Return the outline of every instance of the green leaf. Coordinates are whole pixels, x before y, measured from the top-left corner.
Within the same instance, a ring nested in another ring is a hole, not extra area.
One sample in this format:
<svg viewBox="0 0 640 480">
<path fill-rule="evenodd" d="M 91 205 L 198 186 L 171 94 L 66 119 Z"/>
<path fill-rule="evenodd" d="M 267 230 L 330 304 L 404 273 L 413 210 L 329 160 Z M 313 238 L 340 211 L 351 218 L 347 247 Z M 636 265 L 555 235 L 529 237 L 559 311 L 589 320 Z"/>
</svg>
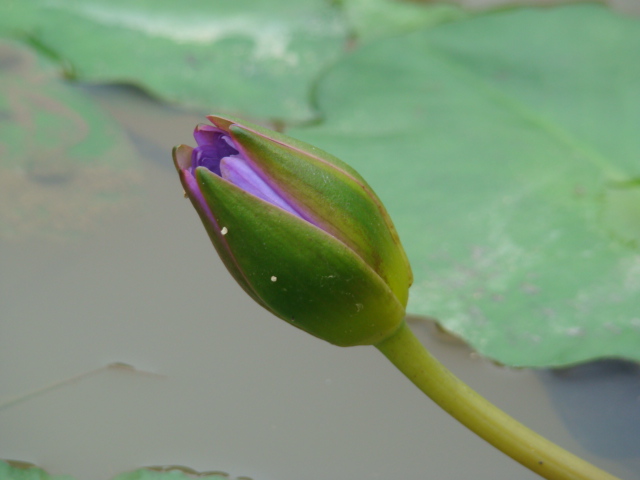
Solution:
<svg viewBox="0 0 640 480">
<path fill-rule="evenodd" d="M 130 472 L 122 473 L 111 480 L 192 480 L 196 478 L 200 480 L 229 480 L 230 477 L 226 474 L 221 472 L 208 472 L 202 473 L 183 467 L 163 467 L 159 468 L 143 468 Z"/>
<path fill-rule="evenodd" d="M 34 234 L 62 238 L 85 231 L 96 224 L 103 214 L 128 205 L 141 180 L 141 174 L 136 155 L 125 133 L 87 96 L 56 78 L 56 66 L 14 43 L 0 41 L 0 237 L 18 239 Z"/>
<path fill-rule="evenodd" d="M 36 0 L 25 2 L 18 0 L 6 0 L 0 20 L 0 34 L 23 38 L 43 51 L 68 62 L 71 75 L 88 82 L 124 82 L 136 84 L 161 98 L 206 112 L 217 111 L 241 112 L 249 116 L 300 122 L 310 120 L 316 115 L 309 103 L 310 83 L 343 52 L 348 30 L 338 9 L 321 0 L 272 0 L 268 1 L 242 0 L 227 1 L 193 0 L 182 2 L 171 0 L 69 0 L 62 1 Z"/>
<path fill-rule="evenodd" d="M 192 480 L 195 478 L 202 480 L 228 480 L 231 478 L 227 474 L 220 472 L 207 472 L 201 473 L 185 467 L 149 467 L 117 475 L 111 480 Z M 76 480 L 72 477 L 67 475 L 51 475 L 39 468 L 22 462 L 7 462 L 0 460 L 0 478 L 3 480 Z"/>
<path fill-rule="evenodd" d="M 318 103 L 327 119 L 323 125 L 287 132 L 331 152 L 359 170 L 387 205 L 410 259 L 416 279 L 410 294 L 408 312 L 435 317 L 445 328 L 462 337 L 483 354 L 505 364 L 538 367 L 564 365 L 609 355 L 640 360 L 640 22 L 636 19 L 619 16 L 597 5 L 574 5 L 542 10 L 522 9 L 499 12 L 371 43 L 336 66 L 317 88 Z"/>
<path fill-rule="evenodd" d="M 346 17 L 359 43 L 370 41 L 384 37 L 408 32 L 468 17 L 469 13 L 457 5 L 432 3 L 424 4 L 411 3 L 407 1 L 389 0 L 344 0 L 343 7 Z"/>
<path fill-rule="evenodd" d="M 14 462 L 8 463 L 4 461 L 0 460 L 0 478 L 3 480 L 75 480 L 73 477 L 65 475 L 50 475 L 42 469 L 20 462 Z"/>
</svg>

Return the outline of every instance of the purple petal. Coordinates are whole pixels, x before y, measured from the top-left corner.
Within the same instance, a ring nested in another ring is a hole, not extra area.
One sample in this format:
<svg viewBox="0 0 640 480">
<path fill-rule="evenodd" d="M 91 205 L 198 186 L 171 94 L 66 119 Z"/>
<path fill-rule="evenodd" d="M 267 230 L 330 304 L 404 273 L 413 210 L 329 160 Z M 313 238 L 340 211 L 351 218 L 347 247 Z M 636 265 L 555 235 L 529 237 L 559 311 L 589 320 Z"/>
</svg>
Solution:
<svg viewBox="0 0 640 480">
<path fill-rule="evenodd" d="M 220 161 L 223 157 L 238 154 L 238 150 L 234 147 L 231 140 L 225 132 L 217 128 L 205 125 L 199 125 L 193 133 L 198 145 L 192 152 L 191 171 L 193 172 L 197 167 L 201 166 L 220 176 Z"/>
<path fill-rule="evenodd" d="M 195 127 L 194 133 L 194 137 L 196 141 L 199 146 L 203 145 L 216 143 L 216 138 L 225 132 L 218 128 L 211 125 L 200 124 Z"/>
<path fill-rule="evenodd" d="M 286 211 L 299 217 L 303 218 L 294 208 L 258 175 L 244 158 L 240 157 L 224 157 L 220 164 L 221 176 L 231 183 L 251 194 Z"/>
<path fill-rule="evenodd" d="M 217 148 L 213 145 L 204 145 L 195 148 L 192 153 L 191 172 L 194 172 L 196 167 L 204 167 L 219 176 L 221 175 L 220 168 L 220 160 L 222 158 L 218 155 Z"/>
</svg>

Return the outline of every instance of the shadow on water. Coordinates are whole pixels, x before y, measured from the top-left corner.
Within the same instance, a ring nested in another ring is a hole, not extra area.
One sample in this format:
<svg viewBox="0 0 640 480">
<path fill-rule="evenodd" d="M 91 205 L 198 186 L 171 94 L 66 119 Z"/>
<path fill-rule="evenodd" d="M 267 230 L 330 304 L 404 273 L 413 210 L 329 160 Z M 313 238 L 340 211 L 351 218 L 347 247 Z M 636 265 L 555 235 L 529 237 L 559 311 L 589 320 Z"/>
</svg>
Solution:
<svg viewBox="0 0 640 480">
<path fill-rule="evenodd" d="M 548 390 L 550 398 L 567 428 L 585 448 L 598 455 L 613 459 L 640 459 L 640 365 L 633 362 L 610 359 L 553 371 L 545 371 L 540 373 L 541 380 Z"/>
</svg>

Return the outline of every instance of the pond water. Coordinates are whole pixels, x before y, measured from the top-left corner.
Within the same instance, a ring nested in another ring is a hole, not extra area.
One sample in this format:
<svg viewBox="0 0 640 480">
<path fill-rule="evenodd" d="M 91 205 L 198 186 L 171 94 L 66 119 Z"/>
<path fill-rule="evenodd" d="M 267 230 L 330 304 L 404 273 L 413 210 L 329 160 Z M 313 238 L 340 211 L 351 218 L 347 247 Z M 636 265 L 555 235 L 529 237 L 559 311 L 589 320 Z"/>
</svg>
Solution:
<svg viewBox="0 0 640 480">
<path fill-rule="evenodd" d="M 373 347 L 343 348 L 333 347 L 285 324 L 254 304 L 232 280 L 217 257 L 172 168 L 169 149 L 177 143 L 191 143 L 192 128 L 204 118 L 164 106 L 131 88 L 86 88 L 87 93 L 115 117 L 134 144 L 139 161 L 127 187 L 118 186 L 113 209 L 89 208 L 94 194 L 104 196 L 108 181 L 85 184 L 83 195 L 78 195 L 78 181 L 47 173 L 28 176 L 32 194 L 60 202 L 55 209 L 45 210 L 46 218 L 21 230 L 20 222 L 35 216 L 16 217 L 12 234 L 0 239 L 0 433 L 0 458 L 32 462 L 55 474 L 71 474 L 79 480 L 105 480 L 120 472 L 147 465 L 182 465 L 201 471 L 219 470 L 256 480 L 457 479 L 528 480 L 538 478 L 467 431 L 428 400 Z M 528 426 L 623 479 L 640 479 L 640 371 L 635 364 L 609 361 L 556 372 L 519 371 L 495 366 L 437 332 L 427 320 L 412 320 L 412 328 L 437 357 L 473 387 Z M 22 208 L 4 196 L 4 209 Z M 86 205 L 81 223 L 73 214 Z"/>
</svg>

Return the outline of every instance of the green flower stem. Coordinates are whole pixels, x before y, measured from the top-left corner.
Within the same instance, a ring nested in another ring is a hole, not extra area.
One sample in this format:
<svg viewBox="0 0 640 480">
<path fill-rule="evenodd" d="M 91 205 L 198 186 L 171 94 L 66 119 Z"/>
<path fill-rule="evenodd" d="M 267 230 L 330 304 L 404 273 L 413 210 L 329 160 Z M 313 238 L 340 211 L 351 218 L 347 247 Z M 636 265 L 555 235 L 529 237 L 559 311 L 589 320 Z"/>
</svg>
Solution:
<svg viewBox="0 0 640 480">
<path fill-rule="evenodd" d="M 617 480 L 613 476 L 563 449 L 524 426 L 485 399 L 456 377 L 428 352 L 414 335 L 404 321 L 402 326 L 391 336 L 375 346 L 421 390 L 447 412 L 478 435 L 515 460 L 539 475 L 550 480 Z"/>
</svg>

